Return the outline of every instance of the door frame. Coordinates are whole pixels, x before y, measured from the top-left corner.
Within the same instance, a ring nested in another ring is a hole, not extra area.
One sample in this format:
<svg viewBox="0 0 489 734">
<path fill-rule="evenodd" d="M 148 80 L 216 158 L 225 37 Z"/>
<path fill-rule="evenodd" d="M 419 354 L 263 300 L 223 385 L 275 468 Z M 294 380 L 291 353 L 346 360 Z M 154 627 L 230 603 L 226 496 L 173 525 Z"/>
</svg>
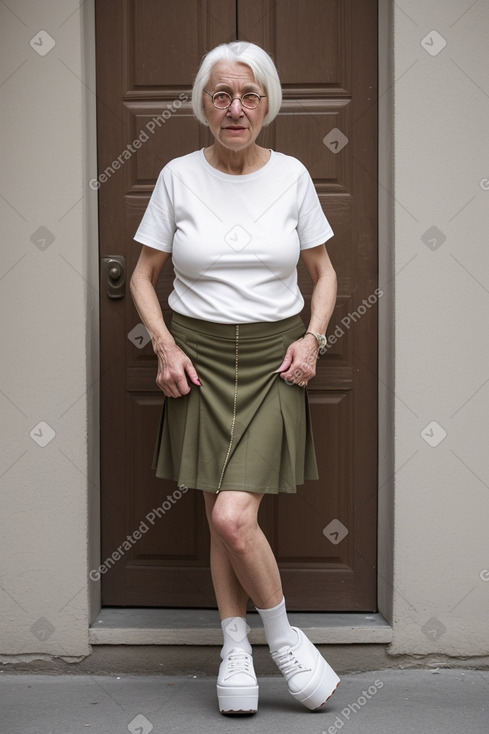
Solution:
<svg viewBox="0 0 489 734">
<path fill-rule="evenodd" d="M 377 601 L 380 614 L 392 625 L 393 615 L 393 590 L 394 512 L 393 508 L 394 468 L 393 436 L 394 432 L 394 396 L 389 386 L 393 384 L 394 364 L 394 289 L 393 285 L 394 269 L 392 242 L 394 234 L 392 185 L 393 177 L 393 48 L 393 0 L 379 0 L 378 25 L 379 100 L 378 113 L 379 136 L 378 149 L 378 228 L 379 286 L 385 294 L 378 301 L 379 337 L 378 367 L 379 371 L 378 408 L 378 492 Z M 98 477 L 95 481 L 88 481 L 88 551 L 87 556 L 88 572 L 100 564 L 100 456 L 99 427 L 100 383 L 98 372 L 89 383 L 86 390 L 92 394 L 88 436 L 89 452 L 88 477 Z M 89 282 L 100 281 L 97 198 L 94 193 L 87 197 L 87 271 L 93 275 Z M 90 90 L 95 90 L 95 0 L 89 0 L 90 12 L 84 14 L 85 22 L 82 47 L 84 51 L 87 84 Z M 87 168 L 91 173 L 90 178 L 96 178 L 96 110 L 95 93 L 86 96 L 86 137 L 85 144 Z M 98 365 L 100 330 L 98 308 L 94 311 L 92 302 L 87 298 L 87 317 L 92 323 L 92 342 L 87 345 L 89 365 Z M 101 582 L 88 578 L 90 624 L 101 610 Z"/>
</svg>

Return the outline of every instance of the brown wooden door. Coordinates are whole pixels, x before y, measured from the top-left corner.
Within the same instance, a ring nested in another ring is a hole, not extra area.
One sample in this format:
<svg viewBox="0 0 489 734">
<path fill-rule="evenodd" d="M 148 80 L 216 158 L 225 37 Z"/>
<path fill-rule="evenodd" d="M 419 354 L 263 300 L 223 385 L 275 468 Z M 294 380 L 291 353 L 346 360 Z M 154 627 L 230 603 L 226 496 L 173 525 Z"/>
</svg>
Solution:
<svg viewBox="0 0 489 734">
<path fill-rule="evenodd" d="M 209 571 L 209 538 L 200 491 L 181 492 L 174 484 L 155 478 L 150 467 L 163 395 L 155 387 L 156 361 L 126 287 L 124 298 L 108 298 L 106 257 L 124 255 L 128 277 L 136 262 L 140 248 L 132 239 L 147 204 L 158 173 L 169 160 L 209 144 L 208 131 L 193 120 L 189 100 L 192 81 L 203 54 L 218 43 L 238 39 L 257 43 L 273 54 L 284 87 L 284 103 L 278 119 L 261 133 L 260 144 L 297 157 L 308 167 L 336 236 L 327 244 L 339 281 L 338 300 L 329 331 L 337 340 L 319 361 L 318 373 L 309 390 L 321 480 L 301 486 L 296 495 L 263 498 L 260 520 L 279 560 L 288 605 L 291 610 L 375 611 L 376 607 L 377 365 L 377 86 L 377 0 L 260 0 L 98 0 L 96 4 L 98 128 L 98 183 L 100 215 L 101 307 L 102 590 L 103 605 L 216 607 Z M 158 291 L 165 317 L 169 316 L 166 300 L 173 279 L 170 268 L 161 275 Z M 308 313 L 311 284 L 302 266 L 300 276 Z"/>
</svg>

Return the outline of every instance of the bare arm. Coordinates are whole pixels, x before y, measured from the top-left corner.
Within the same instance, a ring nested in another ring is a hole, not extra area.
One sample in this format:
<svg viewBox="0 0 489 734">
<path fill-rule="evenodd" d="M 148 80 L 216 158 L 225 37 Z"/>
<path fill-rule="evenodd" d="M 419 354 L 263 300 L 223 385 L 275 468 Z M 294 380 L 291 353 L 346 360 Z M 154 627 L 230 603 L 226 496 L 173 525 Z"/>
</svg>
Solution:
<svg viewBox="0 0 489 734">
<path fill-rule="evenodd" d="M 325 334 L 336 303 L 337 285 L 337 278 L 325 246 L 321 246 L 302 251 L 302 258 L 314 285 L 311 303 L 311 318 L 306 331 L 313 331 Z"/>
<path fill-rule="evenodd" d="M 160 273 L 171 254 L 156 250 L 144 245 L 131 278 L 130 285 L 131 294 L 137 310 L 142 321 L 150 334 L 153 349 L 158 359 L 158 372 L 156 380 L 157 384 L 167 397 L 180 397 L 188 393 L 190 388 L 187 377 L 194 385 L 200 385 L 196 371 L 191 361 L 176 344 L 164 321 L 160 306 L 155 289 Z"/>
<path fill-rule="evenodd" d="M 316 247 L 302 251 L 301 255 L 314 285 L 311 302 L 311 317 L 306 330 L 325 334 L 330 319 L 336 302 L 337 284 L 335 272 L 324 244 Z M 283 379 L 297 384 L 303 381 L 308 382 L 316 373 L 316 362 L 319 348 L 317 341 L 313 335 L 307 335 L 290 345 L 279 371 Z"/>
</svg>

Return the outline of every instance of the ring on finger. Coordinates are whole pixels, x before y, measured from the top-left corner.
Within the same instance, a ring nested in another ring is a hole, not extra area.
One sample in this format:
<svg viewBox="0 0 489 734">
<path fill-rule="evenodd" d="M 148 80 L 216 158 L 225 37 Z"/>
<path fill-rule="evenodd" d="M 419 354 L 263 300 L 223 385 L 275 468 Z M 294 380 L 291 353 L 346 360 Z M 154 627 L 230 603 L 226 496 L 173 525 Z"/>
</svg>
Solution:
<svg viewBox="0 0 489 734">
<path fill-rule="evenodd" d="M 302 380 L 302 381 L 298 383 L 298 386 L 302 387 L 306 387 L 308 383 L 308 381 L 306 380 Z"/>
</svg>

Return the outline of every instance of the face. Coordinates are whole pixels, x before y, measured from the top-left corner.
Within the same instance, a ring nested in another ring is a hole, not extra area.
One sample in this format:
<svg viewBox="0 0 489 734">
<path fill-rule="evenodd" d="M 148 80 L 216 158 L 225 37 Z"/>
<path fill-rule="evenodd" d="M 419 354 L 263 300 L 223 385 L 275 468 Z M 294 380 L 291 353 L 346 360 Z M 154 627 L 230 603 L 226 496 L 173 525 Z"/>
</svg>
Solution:
<svg viewBox="0 0 489 734">
<path fill-rule="evenodd" d="M 229 150 L 236 151 L 244 150 L 254 143 L 263 125 L 263 121 L 268 111 L 268 103 L 266 98 L 262 99 L 255 109 L 244 108 L 236 97 L 240 97 L 248 92 L 255 92 L 261 95 L 265 94 L 265 90 L 256 82 L 252 70 L 247 66 L 241 63 L 221 61 L 214 66 L 206 89 L 212 94 L 218 91 L 227 91 L 233 99 L 229 108 L 224 110 L 217 109 L 213 104 L 210 96 L 204 92 L 203 97 L 204 114 L 215 140 Z"/>
</svg>

